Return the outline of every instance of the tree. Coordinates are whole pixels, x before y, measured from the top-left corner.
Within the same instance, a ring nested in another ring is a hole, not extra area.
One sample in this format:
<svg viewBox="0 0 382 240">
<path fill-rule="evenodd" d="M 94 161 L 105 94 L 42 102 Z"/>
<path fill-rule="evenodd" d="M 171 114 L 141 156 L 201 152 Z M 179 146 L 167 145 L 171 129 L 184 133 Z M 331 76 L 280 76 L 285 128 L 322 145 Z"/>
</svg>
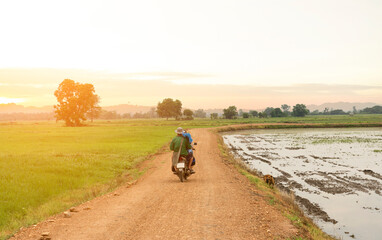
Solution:
<svg viewBox="0 0 382 240">
<path fill-rule="evenodd" d="M 249 118 L 249 113 L 245 112 L 243 112 L 242 117 L 245 118 Z"/>
<path fill-rule="evenodd" d="M 126 119 L 128 119 L 132 117 L 131 114 L 132 113 L 125 113 L 121 115 L 121 118 Z"/>
<path fill-rule="evenodd" d="M 86 121 L 89 114 L 95 116 L 100 111 L 100 107 L 98 106 L 99 100 L 99 96 L 95 94 L 94 86 L 91 84 L 85 84 L 79 83 L 69 79 L 64 79 L 60 84 L 58 88 L 54 93 L 57 99 L 58 104 L 54 106 L 55 110 L 55 116 L 56 120 L 64 120 L 67 126 L 81 126 L 83 121 Z"/>
<path fill-rule="evenodd" d="M 210 116 L 211 119 L 218 119 L 218 113 L 211 113 Z"/>
<path fill-rule="evenodd" d="M 323 112 L 324 115 L 328 115 L 329 113 L 329 108 L 325 107 L 324 111 Z"/>
<path fill-rule="evenodd" d="M 382 106 L 381 106 L 375 105 L 377 106 L 370 107 L 372 108 L 368 107 L 360 111 L 360 113 L 367 114 L 382 114 Z"/>
<path fill-rule="evenodd" d="M 282 109 L 284 114 L 283 115 L 283 116 L 287 116 L 290 115 L 290 108 L 292 107 L 288 106 L 290 105 L 284 104 L 282 106 L 281 104 L 281 109 Z"/>
<path fill-rule="evenodd" d="M 92 106 L 90 110 L 87 112 L 86 116 L 91 119 L 91 122 L 93 122 L 93 119 L 96 119 L 100 117 L 102 108 L 98 106 Z"/>
<path fill-rule="evenodd" d="M 238 114 L 236 106 L 231 106 L 226 109 L 223 109 L 223 114 L 226 119 L 231 119 L 235 118 Z"/>
<path fill-rule="evenodd" d="M 186 120 L 193 120 L 193 114 L 194 114 L 192 110 L 188 109 L 186 109 L 183 111 L 183 115 L 184 115 Z"/>
<path fill-rule="evenodd" d="M 308 115 L 309 111 L 304 104 L 296 104 L 293 108 L 292 114 L 294 115 L 292 116 L 300 117 L 304 117 L 307 113 Z"/>
<path fill-rule="evenodd" d="M 353 114 L 357 114 L 358 112 L 355 105 L 354 107 L 353 105 Z"/>
<path fill-rule="evenodd" d="M 102 110 L 100 114 L 100 119 L 106 119 L 110 120 L 115 119 L 119 119 L 123 117 L 115 111 L 112 111 Z"/>
<path fill-rule="evenodd" d="M 265 113 L 266 117 L 268 117 L 272 114 L 270 113 L 275 109 L 272 107 L 267 107 L 263 112 L 264 115 Z"/>
<path fill-rule="evenodd" d="M 319 115 L 320 114 L 319 110 L 315 109 L 317 110 L 314 110 L 314 111 L 309 114 L 311 115 Z"/>
<path fill-rule="evenodd" d="M 149 118 L 153 118 L 157 117 L 156 107 L 155 109 L 155 107 L 151 107 L 149 111 L 148 113 L 147 111 L 147 114 Z"/>
<path fill-rule="evenodd" d="M 259 112 L 258 115 L 259 118 L 266 118 L 267 116 L 268 115 L 264 112 Z"/>
<path fill-rule="evenodd" d="M 348 114 L 341 109 L 335 109 L 337 110 L 332 110 L 330 111 L 330 115 L 344 115 Z"/>
<path fill-rule="evenodd" d="M 281 109 L 282 109 L 284 113 L 288 113 L 290 109 L 290 106 L 286 104 L 282 104 L 284 105 L 281 105 Z"/>
<path fill-rule="evenodd" d="M 250 113 L 249 114 L 253 116 L 253 117 L 257 117 L 258 115 L 258 111 L 252 110 L 248 112 Z"/>
<path fill-rule="evenodd" d="M 170 98 L 166 98 L 161 102 L 158 103 L 157 108 L 157 112 L 159 116 L 167 119 L 171 117 L 175 117 L 177 119 L 182 115 L 181 111 L 182 107 L 182 103 L 178 100 L 174 100 Z"/>
<path fill-rule="evenodd" d="M 271 113 L 270 112 L 271 117 L 283 117 L 284 115 L 284 114 L 281 110 L 280 108 L 277 108 L 273 109 Z"/>
<path fill-rule="evenodd" d="M 206 118 L 207 114 L 203 109 L 199 109 L 194 112 L 194 117 L 199 118 Z"/>
</svg>

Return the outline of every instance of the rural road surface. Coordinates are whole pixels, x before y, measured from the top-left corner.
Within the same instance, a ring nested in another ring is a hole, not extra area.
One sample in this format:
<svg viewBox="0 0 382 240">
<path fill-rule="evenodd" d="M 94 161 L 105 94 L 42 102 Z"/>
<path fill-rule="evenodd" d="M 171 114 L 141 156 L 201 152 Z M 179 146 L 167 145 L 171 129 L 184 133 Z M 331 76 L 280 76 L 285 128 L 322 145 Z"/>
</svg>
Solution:
<svg viewBox="0 0 382 240">
<path fill-rule="evenodd" d="M 220 157 L 217 142 L 217 136 L 204 129 L 196 129 L 191 132 L 194 139 L 197 143 L 195 154 L 197 161 L 195 168 L 196 174 L 192 175 L 187 182 L 181 183 L 177 177 L 170 172 L 171 152 L 157 155 L 151 160 L 146 163 L 150 168 L 146 174 L 134 185 L 129 187 L 123 186 L 111 193 L 100 197 L 76 207 L 80 212 L 74 212 L 70 218 L 65 218 L 60 214 L 50 218 L 36 226 L 21 230 L 12 239 L 29 239 L 38 240 L 42 232 L 48 232 L 52 240 L 99 240 L 142 239 L 282 239 L 291 238 L 297 234 L 298 230 L 279 212 L 267 203 L 263 196 L 249 184 L 248 180 L 230 165 L 225 164 Z"/>
</svg>

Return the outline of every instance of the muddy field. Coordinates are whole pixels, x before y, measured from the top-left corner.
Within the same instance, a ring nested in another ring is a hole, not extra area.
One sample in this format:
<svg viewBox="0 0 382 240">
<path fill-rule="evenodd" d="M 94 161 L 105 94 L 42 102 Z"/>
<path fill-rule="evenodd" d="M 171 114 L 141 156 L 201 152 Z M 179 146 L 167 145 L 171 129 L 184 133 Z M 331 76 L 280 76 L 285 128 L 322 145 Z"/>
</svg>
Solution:
<svg viewBox="0 0 382 240">
<path fill-rule="evenodd" d="M 362 128 L 360 129 L 304 129 L 272 130 L 258 130 L 231 132 L 223 135 L 224 141 L 236 155 L 241 157 L 250 167 L 261 175 L 270 174 L 275 177 L 277 186 L 285 191 L 295 192 L 296 200 L 305 211 L 324 231 L 333 236 L 342 239 L 380 239 L 382 235 L 382 128 Z"/>
</svg>

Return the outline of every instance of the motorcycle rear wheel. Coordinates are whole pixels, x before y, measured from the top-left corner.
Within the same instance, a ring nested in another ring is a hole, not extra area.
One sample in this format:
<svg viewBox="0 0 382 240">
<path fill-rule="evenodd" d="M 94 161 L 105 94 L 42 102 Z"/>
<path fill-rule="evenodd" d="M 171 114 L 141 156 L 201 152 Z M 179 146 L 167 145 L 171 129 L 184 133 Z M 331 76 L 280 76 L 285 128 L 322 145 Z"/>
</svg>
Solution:
<svg viewBox="0 0 382 240">
<path fill-rule="evenodd" d="M 181 182 L 185 181 L 184 180 L 184 172 L 183 169 L 179 170 L 178 175 L 178 177 L 179 177 Z"/>
</svg>

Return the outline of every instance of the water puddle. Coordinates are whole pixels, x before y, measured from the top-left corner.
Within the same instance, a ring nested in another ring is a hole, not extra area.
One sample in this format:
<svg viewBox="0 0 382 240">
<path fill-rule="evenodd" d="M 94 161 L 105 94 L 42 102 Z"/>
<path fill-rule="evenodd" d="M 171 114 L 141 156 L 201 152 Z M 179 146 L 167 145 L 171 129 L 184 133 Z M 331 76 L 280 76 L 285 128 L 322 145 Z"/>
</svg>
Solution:
<svg viewBox="0 0 382 240">
<path fill-rule="evenodd" d="M 288 129 L 266 130 L 251 130 L 232 132 L 223 135 L 224 143 L 230 147 L 234 154 L 241 157 L 249 167 L 264 175 L 269 174 L 275 177 L 278 187 L 286 191 L 291 191 L 295 193 L 297 202 L 304 210 L 324 231 L 333 236 L 342 239 L 380 239 L 382 235 L 382 128 L 355 128 L 353 129 Z"/>
</svg>

